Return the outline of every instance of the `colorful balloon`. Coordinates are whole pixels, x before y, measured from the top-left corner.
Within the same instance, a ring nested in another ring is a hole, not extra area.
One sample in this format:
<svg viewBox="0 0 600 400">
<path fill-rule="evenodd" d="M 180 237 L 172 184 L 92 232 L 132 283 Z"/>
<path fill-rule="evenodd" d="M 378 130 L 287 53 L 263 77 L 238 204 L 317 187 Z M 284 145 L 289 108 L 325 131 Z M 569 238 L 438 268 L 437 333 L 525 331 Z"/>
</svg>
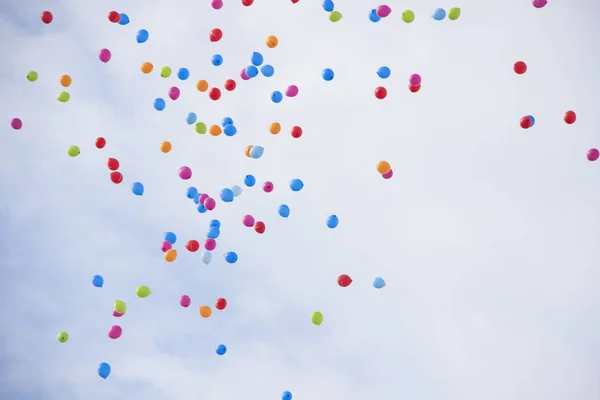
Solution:
<svg viewBox="0 0 600 400">
<path fill-rule="evenodd" d="M 323 79 L 326 81 L 330 81 L 333 80 L 335 75 L 333 70 L 329 68 L 327 68 L 323 70 L 321 74 Z"/>
<path fill-rule="evenodd" d="M 124 314 L 126 310 L 126 303 L 120 300 L 115 300 L 114 302 L 113 309 L 119 313 L 122 314 Z"/>
<path fill-rule="evenodd" d="M 38 77 L 38 73 L 35 71 L 29 71 L 26 76 L 28 81 L 33 82 L 37 81 Z"/>
<path fill-rule="evenodd" d="M 513 69 L 515 73 L 520 75 L 525 73 L 527 70 L 527 65 L 525 62 L 521 61 L 516 61 L 513 67 Z"/>
<path fill-rule="evenodd" d="M 132 185 L 132 192 L 134 195 L 141 196 L 144 194 L 144 187 L 142 183 L 138 182 L 134 182 Z"/>
<path fill-rule="evenodd" d="M 566 112 L 563 118 L 566 124 L 572 124 L 576 121 L 577 117 L 575 112 L 570 110 Z"/>
<path fill-rule="evenodd" d="M 94 287 L 101 288 L 102 288 L 104 284 L 104 280 L 102 276 L 98 275 L 94 275 L 92 279 L 92 283 Z"/>
<path fill-rule="evenodd" d="M 208 318 L 212 315 L 212 311 L 210 307 L 205 305 L 199 307 L 199 311 L 200 315 L 204 318 Z"/>
<path fill-rule="evenodd" d="M 295 178 L 297 179 L 292 179 L 289 184 L 290 189 L 295 192 L 302 190 L 304 185 L 302 180 Z"/>
<path fill-rule="evenodd" d="M 266 227 L 265 223 L 261 221 L 256 221 L 254 225 L 254 231 L 260 234 L 264 234 Z"/>
<path fill-rule="evenodd" d="M 174 249 L 168 249 L 164 254 L 164 259 L 168 262 L 173 262 L 176 260 L 177 256 L 177 251 Z"/>
<path fill-rule="evenodd" d="M 172 249 L 172 245 L 168 240 L 167 242 L 166 240 L 161 243 L 161 250 L 163 253 L 168 251 Z"/>
<path fill-rule="evenodd" d="M 390 15 L 392 11 L 390 7 L 386 5 L 380 5 L 377 9 L 377 15 L 382 18 L 384 18 Z"/>
<path fill-rule="evenodd" d="M 224 257 L 227 263 L 228 263 L 232 264 L 237 262 L 238 261 L 238 257 L 237 253 L 233 252 L 228 252 L 226 253 L 225 253 Z"/>
<path fill-rule="evenodd" d="M 332 229 L 336 228 L 339 224 L 339 218 L 335 215 L 331 215 L 327 218 L 326 223 L 327 227 L 331 229 Z"/>
<path fill-rule="evenodd" d="M 165 79 L 170 77 L 172 73 L 172 69 L 168 66 L 163 66 L 160 71 L 160 76 Z"/>
<path fill-rule="evenodd" d="M 436 8 L 432 13 L 432 18 L 437 21 L 441 21 L 445 19 L 446 15 L 447 15 L 445 10 L 441 8 Z"/>
<path fill-rule="evenodd" d="M 547 0 L 532 0 L 532 4 L 534 7 L 539 9 L 545 7 L 547 4 Z"/>
<path fill-rule="evenodd" d="M 591 148 L 593 149 L 589 149 L 587 153 L 587 159 L 590 161 L 597 161 L 600 157 L 600 151 L 597 149 L 595 148 Z"/>
<path fill-rule="evenodd" d="M 212 260 L 212 254 L 210 251 L 206 251 L 201 254 L 201 259 L 204 264 L 209 265 Z"/>
<path fill-rule="evenodd" d="M 340 287 L 348 287 L 352 282 L 352 281 L 351 277 L 345 274 L 341 274 L 337 279 L 337 282 Z"/>
<path fill-rule="evenodd" d="M 163 111 L 166 107 L 166 101 L 162 98 L 156 98 L 154 101 L 154 106 L 155 110 L 159 111 Z"/>
<path fill-rule="evenodd" d="M 192 171 L 189 167 L 185 166 L 183 166 L 179 168 L 178 173 L 179 177 L 183 180 L 189 180 L 192 176 Z"/>
<path fill-rule="evenodd" d="M 223 298 L 218 298 L 215 303 L 215 308 L 218 310 L 223 310 L 226 308 L 227 304 L 227 300 Z"/>
<path fill-rule="evenodd" d="M 405 10 L 402 14 L 402 20 L 406 23 L 412 23 L 415 19 L 415 15 L 413 11 L 411 10 Z"/>
<path fill-rule="evenodd" d="M 149 288 L 149 287 L 142 285 L 143 286 L 138 286 L 136 290 L 136 295 L 140 298 L 146 298 L 150 296 L 151 292 L 151 291 Z"/>
<path fill-rule="evenodd" d="M 377 172 L 381 174 L 385 174 L 389 172 L 391 170 L 391 166 L 389 162 L 385 161 L 379 161 L 376 166 Z"/>
<path fill-rule="evenodd" d="M 332 22 L 339 22 L 343 17 L 343 16 L 339 11 L 335 10 L 329 14 L 329 20 Z"/>
<path fill-rule="evenodd" d="M 391 168 L 390 171 L 384 174 L 382 174 L 382 177 L 387 180 L 392 178 L 393 176 L 393 171 Z"/>
<path fill-rule="evenodd" d="M 179 302 L 182 307 L 186 308 L 190 306 L 191 304 L 191 298 L 187 295 L 182 295 L 180 298 Z"/>
<path fill-rule="evenodd" d="M 17 118 L 13 118 L 11 121 L 11 127 L 16 130 L 20 130 L 22 128 L 23 124 L 21 119 Z"/>
<path fill-rule="evenodd" d="M 177 240 L 177 237 L 175 233 L 171 232 L 165 232 L 163 235 L 165 241 L 166 241 L 172 244 L 175 244 Z"/>
<path fill-rule="evenodd" d="M 299 88 L 295 85 L 291 85 L 287 88 L 285 93 L 287 97 L 293 97 L 297 96 L 299 92 Z"/>
<path fill-rule="evenodd" d="M 277 47 L 279 42 L 277 37 L 272 35 L 271 35 L 266 38 L 265 43 L 267 46 L 267 47 L 272 49 Z"/>
<path fill-rule="evenodd" d="M 283 204 L 281 205 L 280 205 L 278 209 L 278 213 L 281 217 L 286 218 L 288 218 L 290 214 L 290 209 L 288 205 Z"/>
<path fill-rule="evenodd" d="M 377 289 L 381 289 L 385 287 L 386 285 L 386 284 L 383 278 L 379 277 L 376 277 L 373 282 L 373 287 Z"/>
<path fill-rule="evenodd" d="M 80 154 L 80 150 L 78 146 L 70 146 L 67 152 L 70 157 L 75 157 L 79 155 Z"/>
<path fill-rule="evenodd" d="M 168 94 L 170 99 L 172 100 L 176 100 L 179 98 L 181 93 L 179 88 L 177 87 L 171 87 L 169 90 Z"/>
<path fill-rule="evenodd" d="M 377 75 L 382 79 L 386 79 L 390 77 L 391 73 L 391 72 L 390 68 L 386 66 L 381 66 L 377 71 Z"/>
<path fill-rule="evenodd" d="M 253 216 L 249 215 L 246 215 L 242 218 L 242 222 L 244 226 L 249 227 L 253 227 L 255 223 L 255 220 Z"/>
<path fill-rule="evenodd" d="M 377 9 L 372 9 L 369 13 L 369 20 L 374 23 L 380 22 L 381 18 L 377 13 Z"/>
<path fill-rule="evenodd" d="M 417 86 L 421 84 L 421 80 L 422 80 L 421 76 L 418 74 L 412 74 L 409 78 L 409 84 L 413 86 Z"/>
<path fill-rule="evenodd" d="M 263 191 L 267 193 L 271 193 L 272 192 L 274 188 L 274 184 L 272 182 L 268 181 L 267 181 L 263 183 Z"/>
<path fill-rule="evenodd" d="M 216 354 L 221 355 L 219 356 L 225 355 L 227 351 L 227 347 L 223 344 L 219 344 L 216 349 Z"/>
<path fill-rule="evenodd" d="M 145 43 L 149 38 L 149 33 L 147 30 L 143 29 L 142 29 L 137 32 L 136 39 L 137 43 Z"/>
<path fill-rule="evenodd" d="M 273 66 L 268 64 L 264 64 L 260 69 L 260 73 L 261 71 L 262 75 L 268 78 L 273 76 L 275 72 L 275 70 Z"/>
<path fill-rule="evenodd" d="M 101 49 L 98 54 L 99 60 L 104 63 L 108 63 L 111 60 L 112 56 L 111 51 L 107 49 Z"/>
<path fill-rule="evenodd" d="M 312 313 L 311 317 L 311 321 L 314 325 L 319 326 L 322 324 L 323 320 L 323 315 L 321 312 L 317 311 L 316 311 Z"/>
<path fill-rule="evenodd" d="M 255 177 L 252 175 L 246 175 L 245 179 L 244 180 L 244 184 L 248 187 L 252 187 L 255 185 L 256 181 Z"/>
<path fill-rule="evenodd" d="M 271 98 L 272 102 L 276 103 L 280 103 L 283 99 L 283 94 L 279 91 L 274 91 L 273 93 L 272 91 Z"/>
<path fill-rule="evenodd" d="M 281 400 L 292 400 L 293 397 L 291 392 L 289 391 L 285 391 L 282 393 Z"/>
<path fill-rule="evenodd" d="M 448 12 L 448 18 L 453 21 L 458 19 L 460 17 L 461 13 L 461 9 L 457 7 L 452 7 Z"/>
<path fill-rule="evenodd" d="M 380 86 L 376 88 L 374 92 L 375 97 L 380 100 L 385 99 L 387 96 L 387 89 L 384 87 Z"/>
<path fill-rule="evenodd" d="M 114 340 L 120 338 L 122 334 L 122 328 L 118 325 L 114 325 L 110 327 L 108 333 L 108 337 Z"/>
<path fill-rule="evenodd" d="M 101 378 L 106 379 L 110 376 L 111 372 L 111 368 L 109 364 L 105 362 L 101 362 L 103 363 L 100 363 L 97 369 L 98 374 Z"/>
<path fill-rule="evenodd" d="M 65 343 L 68 341 L 69 337 L 68 333 L 66 332 L 60 332 L 57 336 L 57 340 L 61 343 Z"/>
</svg>

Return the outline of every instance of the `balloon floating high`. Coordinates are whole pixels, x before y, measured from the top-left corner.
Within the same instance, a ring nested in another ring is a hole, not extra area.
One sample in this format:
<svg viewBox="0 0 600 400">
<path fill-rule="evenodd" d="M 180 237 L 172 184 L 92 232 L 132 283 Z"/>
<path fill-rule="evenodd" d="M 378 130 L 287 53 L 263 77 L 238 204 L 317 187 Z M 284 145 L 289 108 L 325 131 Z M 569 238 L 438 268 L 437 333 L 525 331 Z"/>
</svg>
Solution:
<svg viewBox="0 0 600 400">
<path fill-rule="evenodd" d="M 219 344 L 216 349 L 216 353 L 221 356 L 227 353 L 227 347 L 223 344 Z"/>
<path fill-rule="evenodd" d="M 304 185 L 303 181 L 299 179 L 295 178 L 297 179 L 292 179 L 289 184 L 290 189 L 295 192 L 297 192 L 303 189 Z"/>
<path fill-rule="evenodd" d="M 254 230 L 259 234 L 264 234 L 266 227 L 265 223 L 261 221 L 256 221 L 254 225 Z"/>
<path fill-rule="evenodd" d="M 141 285 L 143 286 L 138 286 L 136 290 L 136 295 L 140 298 L 146 298 L 150 296 L 151 292 L 151 291 L 148 286 Z"/>
<path fill-rule="evenodd" d="M 204 251 L 201 255 L 201 259 L 203 263 L 207 265 L 211 262 L 213 257 L 211 252 L 209 251 Z"/>
<path fill-rule="evenodd" d="M 339 22 L 343 17 L 343 16 L 339 11 L 335 10 L 329 14 L 329 20 L 332 22 Z"/>
<path fill-rule="evenodd" d="M 59 332 L 57 336 L 57 340 L 61 343 L 65 343 L 68 341 L 69 337 L 68 333 L 66 332 Z"/>
<path fill-rule="evenodd" d="M 244 180 L 244 184 L 248 187 L 252 187 L 256 184 L 256 180 L 254 176 L 252 175 L 246 175 L 245 179 Z"/>
<path fill-rule="evenodd" d="M 333 1 L 331 0 L 324 0 L 322 3 L 322 7 L 324 11 L 328 12 L 332 12 L 334 10 L 335 6 Z"/>
<path fill-rule="evenodd" d="M 142 183 L 138 182 L 134 182 L 132 185 L 132 193 L 137 196 L 142 196 L 144 193 L 144 186 Z"/>
<path fill-rule="evenodd" d="M 191 300 L 189 296 L 187 295 L 182 295 L 180 298 L 179 302 L 182 307 L 186 308 L 190 306 L 191 304 Z"/>
<path fill-rule="evenodd" d="M 116 11 L 110 11 L 108 14 L 108 20 L 112 23 L 118 23 L 120 20 L 120 14 Z"/>
<path fill-rule="evenodd" d="M 130 22 L 130 20 L 127 14 L 123 13 L 120 13 L 120 18 L 118 23 L 123 26 L 129 24 Z"/>
<path fill-rule="evenodd" d="M 333 70 L 329 68 L 327 68 L 322 71 L 322 77 L 325 81 L 329 81 L 333 80 L 335 75 Z"/>
<path fill-rule="evenodd" d="M 164 257 L 165 261 L 169 262 L 173 262 L 176 260 L 177 256 L 177 251 L 174 249 L 169 249 L 164 253 Z"/>
<path fill-rule="evenodd" d="M 136 39 L 137 43 L 145 43 L 149 38 L 149 33 L 147 30 L 143 29 L 142 29 L 137 32 Z"/>
<path fill-rule="evenodd" d="M 402 14 L 402 18 L 403 22 L 408 23 L 412 23 L 415 19 L 415 15 L 413 11 L 411 10 L 404 10 Z"/>
<path fill-rule="evenodd" d="M 225 253 L 224 257 L 227 263 L 233 264 L 237 262 L 238 261 L 238 257 L 237 253 L 233 252 L 229 252 Z"/>
<path fill-rule="evenodd" d="M 390 68 L 386 66 L 381 66 L 377 71 L 377 75 L 382 79 L 386 79 L 390 77 L 391 76 L 391 72 Z"/>
<path fill-rule="evenodd" d="M 432 18 L 437 21 L 441 21 L 445 19 L 447 14 L 445 10 L 441 8 L 436 8 L 432 13 Z"/>
<path fill-rule="evenodd" d="M 119 313 L 124 314 L 126 310 L 126 303 L 121 300 L 115 300 L 113 307 L 113 309 Z"/>
<path fill-rule="evenodd" d="M 600 157 L 600 152 L 599 150 L 595 148 L 592 148 L 588 150 L 587 155 L 587 159 L 592 162 L 597 161 Z"/>
<path fill-rule="evenodd" d="M 223 36 L 223 34 L 222 30 L 218 28 L 215 28 L 211 30 L 209 34 L 209 38 L 211 42 L 217 42 L 221 40 Z"/>
<path fill-rule="evenodd" d="M 18 118 L 13 118 L 11 121 L 10 125 L 14 130 L 18 130 L 22 129 L 23 125 L 22 120 Z"/>
<path fill-rule="evenodd" d="M 63 91 L 57 95 L 57 101 L 64 103 L 68 102 L 70 100 L 70 96 L 69 92 Z"/>
<path fill-rule="evenodd" d="M 80 150 L 78 146 L 70 146 L 67 152 L 70 157 L 76 157 L 80 154 Z"/>
<path fill-rule="evenodd" d="M 38 77 L 38 73 L 35 71 L 29 71 L 26 76 L 28 81 L 33 82 L 37 81 Z"/>
<path fill-rule="evenodd" d="M 516 61 L 513 67 L 513 69 L 515 73 L 520 75 L 524 74 L 527 70 L 527 65 L 525 62 L 521 61 Z"/>
<path fill-rule="evenodd" d="M 539 9 L 545 7 L 547 4 L 547 0 L 532 0 L 532 4 L 534 7 Z"/>
<path fill-rule="evenodd" d="M 387 96 L 387 89 L 384 87 L 380 86 L 376 88 L 374 92 L 375 97 L 380 100 L 385 99 Z"/>
<path fill-rule="evenodd" d="M 290 209 L 288 205 L 283 204 L 281 205 L 280 205 L 278 209 L 278 213 L 281 217 L 286 218 L 288 218 L 290 214 Z"/>
<path fill-rule="evenodd" d="M 106 379 L 110 376 L 111 372 L 111 367 L 108 363 L 104 362 L 103 362 L 101 363 L 100 363 L 97 369 L 98 374 L 101 378 Z"/>
<path fill-rule="evenodd" d="M 59 82 L 63 87 L 67 87 L 71 86 L 72 82 L 72 78 L 68 75 L 65 74 L 60 77 Z"/>
<path fill-rule="evenodd" d="M 337 279 L 337 282 L 339 286 L 344 288 L 349 286 L 353 281 L 352 281 L 351 277 L 345 274 L 341 274 Z"/>
<path fill-rule="evenodd" d="M 376 166 L 377 172 L 381 174 L 385 174 L 389 172 L 391 170 L 391 166 L 389 162 L 385 161 L 379 161 Z"/>
<path fill-rule="evenodd" d="M 381 18 L 385 18 L 389 16 L 391 14 L 392 10 L 388 5 L 380 5 L 376 10 L 377 16 L 379 16 Z"/>
<path fill-rule="evenodd" d="M 208 318 L 212 315 L 212 311 L 210 307 L 205 305 L 199 307 L 199 314 L 200 314 L 202 318 Z"/>
<path fill-rule="evenodd" d="M 373 283 L 373 287 L 377 289 L 381 289 L 385 287 L 386 285 L 386 284 L 383 278 L 379 277 L 375 277 Z"/>
<path fill-rule="evenodd" d="M 311 321 L 314 325 L 319 326 L 322 324 L 323 320 L 323 315 L 321 312 L 317 311 L 316 311 L 312 313 L 311 317 Z"/>
<path fill-rule="evenodd" d="M 453 21 L 458 19 L 461 15 L 461 9 L 457 7 L 452 7 L 448 12 L 448 18 Z"/>
<path fill-rule="evenodd" d="M 532 119 L 528 116 L 524 116 L 520 119 L 519 123 L 521 128 L 525 129 L 529 129 L 533 124 L 533 123 Z"/>
<path fill-rule="evenodd" d="M 282 393 L 281 400 L 292 400 L 293 398 L 292 393 L 289 391 L 285 391 Z"/>
<path fill-rule="evenodd" d="M 255 220 L 253 216 L 251 215 L 246 215 L 242 218 L 242 222 L 244 226 L 249 227 L 249 228 L 254 226 L 255 222 Z"/>
<path fill-rule="evenodd" d="M 160 72 L 160 76 L 165 79 L 170 77 L 172 73 L 172 69 L 168 66 L 165 66 L 161 68 Z"/>
<path fill-rule="evenodd" d="M 98 57 L 100 61 L 104 63 L 108 63 L 111 59 L 112 58 L 112 54 L 111 51 L 105 48 L 106 49 L 101 49 L 98 53 Z"/>
<path fill-rule="evenodd" d="M 218 310 L 223 310 L 226 308 L 227 304 L 227 303 L 226 299 L 222 298 L 218 298 L 215 303 L 215 308 Z"/>
<path fill-rule="evenodd" d="M 272 182 L 268 181 L 267 181 L 263 183 L 263 191 L 266 193 L 271 193 L 274 189 L 274 185 Z"/>
<path fill-rule="evenodd" d="M 576 121 L 577 117 L 575 112 L 570 110 L 566 112 L 563 118 L 565 123 L 568 124 L 572 124 Z"/>
<path fill-rule="evenodd" d="M 114 340 L 120 338 L 122 334 L 122 328 L 118 325 L 114 325 L 110 327 L 108 333 L 108 337 Z"/>
<path fill-rule="evenodd" d="M 98 137 L 95 142 L 95 145 L 97 149 L 103 149 L 106 145 L 107 142 L 106 142 L 105 138 L 101 137 Z"/>
<path fill-rule="evenodd" d="M 98 288 L 102 288 L 104 284 L 104 280 L 102 276 L 98 275 L 94 275 L 96 276 L 93 276 L 92 281 L 93 286 Z"/>
<path fill-rule="evenodd" d="M 377 9 L 372 9 L 369 13 L 369 20 L 374 23 L 380 22 L 381 18 L 377 13 Z"/>
<path fill-rule="evenodd" d="M 41 13 L 41 21 L 45 24 L 50 24 L 53 20 L 53 14 L 49 11 L 45 11 Z"/>
<path fill-rule="evenodd" d="M 326 223 L 327 227 L 331 229 L 332 229 L 336 228 L 339 224 L 339 220 L 337 216 L 335 215 L 331 215 L 327 218 Z"/>
<path fill-rule="evenodd" d="M 290 133 L 293 138 L 299 138 L 302 136 L 303 132 L 302 128 L 298 126 L 293 126 Z"/>
</svg>

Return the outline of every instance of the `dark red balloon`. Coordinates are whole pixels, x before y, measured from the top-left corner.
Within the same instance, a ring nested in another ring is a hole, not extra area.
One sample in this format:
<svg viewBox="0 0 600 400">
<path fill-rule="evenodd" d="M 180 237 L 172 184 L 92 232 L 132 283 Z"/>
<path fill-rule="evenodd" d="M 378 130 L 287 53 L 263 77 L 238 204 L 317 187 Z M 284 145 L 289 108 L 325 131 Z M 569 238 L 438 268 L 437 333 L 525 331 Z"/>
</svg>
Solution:
<svg viewBox="0 0 600 400">
<path fill-rule="evenodd" d="M 349 275 L 343 274 L 339 276 L 337 280 L 339 286 L 344 287 L 348 287 L 352 282 L 352 280 Z"/>
<path fill-rule="evenodd" d="M 108 18 L 110 22 L 114 23 L 118 23 L 120 20 L 120 14 L 116 11 L 110 11 L 108 15 Z"/>
<path fill-rule="evenodd" d="M 525 116 L 520 119 L 520 124 L 521 128 L 526 129 L 530 128 L 532 125 L 532 121 L 530 117 L 529 116 Z"/>
<path fill-rule="evenodd" d="M 377 99 L 385 99 L 387 96 L 387 89 L 384 87 L 380 86 L 375 89 L 374 94 Z"/>
<path fill-rule="evenodd" d="M 217 42 L 222 39 L 223 34 L 222 30 L 218 28 L 215 28 L 211 30 L 209 36 L 211 42 Z"/>
<path fill-rule="evenodd" d="M 302 136 L 303 132 L 302 128 L 298 126 L 294 126 L 291 130 L 291 136 L 295 138 L 299 138 Z"/>
<path fill-rule="evenodd" d="M 295 4 L 299 2 L 299 0 L 291 0 L 292 3 Z"/>
<path fill-rule="evenodd" d="M 227 91 L 231 91 L 235 90 L 236 86 L 236 84 L 235 80 L 231 79 L 227 79 L 229 80 L 226 80 L 224 86 Z"/>
<path fill-rule="evenodd" d="M 123 176 L 120 172 L 116 171 L 115 171 L 110 174 L 110 178 L 112 182 L 116 184 L 120 184 L 123 180 Z"/>
<path fill-rule="evenodd" d="M 195 252 L 199 250 L 200 246 L 199 242 L 195 240 L 189 240 L 186 244 L 185 246 L 187 250 L 191 252 Z"/>
<path fill-rule="evenodd" d="M 576 120 L 577 117 L 575 112 L 570 110 L 565 113 L 564 118 L 565 123 L 569 124 L 573 124 Z"/>
<path fill-rule="evenodd" d="M 41 15 L 41 21 L 45 24 L 50 24 L 53 20 L 53 14 L 49 11 L 43 11 Z"/>
<path fill-rule="evenodd" d="M 409 90 L 413 93 L 415 93 L 419 91 L 421 87 L 420 83 L 419 85 L 410 85 L 409 83 Z"/>
<path fill-rule="evenodd" d="M 216 300 L 215 307 L 216 309 L 221 310 L 225 309 L 227 305 L 227 300 L 223 298 L 219 298 Z"/>
<path fill-rule="evenodd" d="M 514 72 L 520 75 L 523 74 L 527 71 L 527 67 L 526 63 L 522 61 L 519 61 L 515 63 L 513 67 Z"/>
<path fill-rule="evenodd" d="M 104 148 L 106 144 L 106 140 L 102 137 L 98 137 L 96 140 L 95 144 L 98 149 L 102 149 Z"/>
<path fill-rule="evenodd" d="M 266 229 L 266 225 L 261 221 L 257 221 L 254 225 L 254 229 L 257 233 L 262 234 L 264 233 Z"/>
<path fill-rule="evenodd" d="M 242 4 L 247 7 L 252 5 L 254 2 L 254 0 L 242 0 Z"/>
<path fill-rule="evenodd" d="M 110 170 L 115 171 L 120 167 L 120 164 L 118 160 L 114 158 L 109 158 L 107 162 L 107 165 Z"/>
<path fill-rule="evenodd" d="M 211 88 L 209 91 L 209 97 L 213 100 L 215 101 L 220 99 L 221 95 L 221 93 L 220 89 L 216 88 Z"/>
</svg>

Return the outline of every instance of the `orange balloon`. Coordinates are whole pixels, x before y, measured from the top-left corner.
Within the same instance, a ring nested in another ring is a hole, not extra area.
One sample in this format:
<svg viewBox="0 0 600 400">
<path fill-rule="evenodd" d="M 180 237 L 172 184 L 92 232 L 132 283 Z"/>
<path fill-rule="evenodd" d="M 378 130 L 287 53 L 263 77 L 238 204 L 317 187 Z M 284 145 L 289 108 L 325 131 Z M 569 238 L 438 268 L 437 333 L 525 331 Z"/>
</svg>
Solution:
<svg viewBox="0 0 600 400">
<path fill-rule="evenodd" d="M 152 72 L 153 68 L 153 64 L 149 62 L 144 62 L 141 66 L 141 70 L 144 74 L 148 74 L 148 73 Z"/>
<path fill-rule="evenodd" d="M 211 125 L 209 129 L 209 133 L 213 136 L 217 136 L 221 135 L 222 131 L 221 127 L 218 125 Z"/>
<path fill-rule="evenodd" d="M 72 82 L 72 78 L 68 75 L 65 74 L 60 77 L 60 84 L 64 87 L 68 87 L 70 86 Z"/>
<path fill-rule="evenodd" d="M 281 129 L 281 125 L 279 123 L 275 122 L 274 122 L 270 125 L 269 130 L 271 134 L 276 134 L 280 133 Z"/>
<path fill-rule="evenodd" d="M 209 86 L 207 81 L 205 80 L 199 80 L 196 85 L 197 90 L 201 92 L 205 92 L 207 91 Z"/>
<path fill-rule="evenodd" d="M 165 153 L 169 153 L 172 149 L 172 146 L 170 142 L 166 141 L 161 143 L 160 148 L 161 152 Z"/>
<path fill-rule="evenodd" d="M 210 307 L 205 305 L 199 307 L 199 311 L 200 315 L 204 318 L 208 318 L 212 315 L 212 311 Z"/>
<path fill-rule="evenodd" d="M 377 171 L 381 174 L 385 174 L 389 173 L 391 169 L 391 165 L 386 161 L 381 161 L 377 163 Z"/>
<path fill-rule="evenodd" d="M 275 36 L 271 35 L 267 37 L 265 42 L 268 48 L 273 48 L 277 47 L 278 43 L 278 38 Z"/>
<path fill-rule="evenodd" d="M 253 145 L 249 145 L 247 146 L 246 146 L 245 150 L 245 154 L 247 157 L 251 158 L 250 152 L 253 147 Z"/>
<path fill-rule="evenodd" d="M 171 249 L 167 251 L 166 251 L 164 255 L 165 260 L 168 262 L 172 262 L 176 260 L 177 256 L 177 252 L 175 249 Z"/>
</svg>

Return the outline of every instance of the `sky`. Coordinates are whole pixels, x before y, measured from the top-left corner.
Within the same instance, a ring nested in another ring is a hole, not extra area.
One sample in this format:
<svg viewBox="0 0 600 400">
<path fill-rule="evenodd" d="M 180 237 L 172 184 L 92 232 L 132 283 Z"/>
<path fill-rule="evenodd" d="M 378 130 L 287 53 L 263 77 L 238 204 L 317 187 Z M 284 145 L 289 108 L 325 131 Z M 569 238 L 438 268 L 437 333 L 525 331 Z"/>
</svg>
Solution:
<svg viewBox="0 0 600 400">
<path fill-rule="evenodd" d="M 0 310 L 0 398 L 11 400 L 146 399 L 277 400 L 286 389 L 298 400 L 444 399 L 449 400 L 588 400 L 600 398 L 600 273 L 597 268 L 600 164 L 586 160 L 587 149 L 600 146 L 599 94 L 596 5 L 592 0 L 554 1 L 537 10 L 526 0 L 448 2 L 424 0 L 391 1 L 392 15 L 374 25 L 367 14 L 380 3 L 337 0 L 336 7 L 345 18 L 332 24 L 318 1 L 257 0 L 250 8 L 230 0 L 218 12 L 205 0 L 103 2 L 10 0 L 0 4 L 0 91 L 0 295 L 4 306 Z M 185 194 L 189 185 L 217 197 L 222 188 L 240 185 L 249 173 L 260 182 L 230 203 L 219 202 L 215 210 L 201 215 Z M 213 263 L 206 265 L 183 245 L 192 238 L 203 242 L 211 219 L 223 223 Z M 200 135 L 184 119 L 190 111 L 209 126 L 231 116 L 239 132 L 235 137 Z M 274 77 L 241 81 L 238 76 L 256 50 L 276 69 Z M 231 77 L 239 86 L 216 102 L 194 88 L 200 78 L 219 88 Z M 165 231 L 176 232 L 179 257 L 173 264 L 165 262 L 160 247 Z M 180 87 L 182 96 L 158 113 L 152 103 L 172 86 Z M 189 81 L 160 78 L 158 68 L 166 65 L 191 70 Z M 432 21 L 431 10 L 459 6 L 463 13 L 457 21 Z M 228 307 L 205 320 L 198 314 L 199 305 L 212 305 L 219 296 L 227 299 Z M 269 93 L 297 84 L 300 94 L 274 105 Z M 109 156 L 120 160 L 123 184 L 112 184 L 106 163 Z M 56 102 L 61 74 L 71 75 L 70 102 Z M 264 236 L 241 224 L 245 213 L 267 223 Z M 389 160 L 395 175 L 384 181 L 374 168 L 379 160 Z M 129 15 L 130 25 L 111 24 L 106 17 L 112 9 Z M 264 146 L 265 154 L 259 161 L 243 156 L 248 144 Z M 422 76 L 422 90 L 415 94 L 408 92 L 408 77 L 415 72 Z M 122 319 L 112 317 L 113 301 L 123 299 L 129 308 Z M 110 362 L 113 374 L 105 381 L 96 374 L 99 362 Z M 537 121 L 533 129 L 521 130 L 518 119 L 531 113 Z M 112 341 L 106 334 L 112 324 L 122 325 L 123 337 Z M 177 168 L 187 165 L 194 171 L 190 181 L 179 180 Z M 518 59 L 528 63 L 528 72 L 520 77 L 511 70 Z M 139 284 L 151 287 L 151 297 L 139 300 L 134 292 Z M 225 34 L 218 44 L 207 41 L 212 28 L 221 28 Z M 292 193 L 287 183 L 295 177 L 304 180 L 304 190 Z M 335 281 L 341 273 L 352 276 L 352 286 L 341 289 Z M 100 48 L 112 50 L 112 60 L 104 65 L 97 58 Z M 377 101 L 372 92 L 381 84 L 389 90 L 388 98 Z M 309 321 L 313 311 L 322 311 L 325 321 L 318 328 Z M 412 24 L 402 23 L 401 12 L 411 8 L 417 16 Z M 138 29 L 148 29 L 151 38 L 144 44 L 135 43 Z M 572 126 L 562 122 L 565 111 L 574 110 L 579 118 Z M 340 217 L 339 228 L 327 229 L 325 221 L 331 213 Z M 237 251 L 240 261 L 228 265 L 220 254 Z M 264 42 L 267 35 L 277 35 L 280 46 L 269 50 Z M 280 218 L 276 209 L 285 202 L 291 209 L 290 219 Z M 143 197 L 130 193 L 135 180 L 145 184 Z M 55 21 L 44 26 L 39 13 L 52 10 Z M 328 83 L 321 78 L 323 68 L 333 68 L 336 77 Z M 382 81 L 375 72 L 385 64 L 393 73 Z M 156 71 L 144 76 L 139 65 L 152 61 Z M 174 146 L 169 154 L 160 153 L 159 144 L 168 139 Z M 210 60 L 213 54 L 223 54 L 224 65 L 214 68 Z M 101 290 L 90 283 L 95 273 L 106 279 Z M 268 133 L 272 121 L 283 125 L 279 136 Z M 191 308 L 178 306 L 182 294 L 192 297 Z M 23 130 L 10 129 L 11 118 L 23 119 Z M 380 291 L 371 285 L 377 275 L 388 284 Z M 295 124 L 305 133 L 297 140 L 288 133 Z M 259 186 L 269 179 L 276 189 L 265 194 Z M 75 159 L 66 154 L 72 144 L 82 149 Z M 221 342 L 229 348 L 222 358 L 214 350 Z M 98 136 L 107 138 L 105 149 L 93 146 Z M 31 69 L 40 75 L 34 84 L 25 78 Z M 71 335 L 67 344 L 56 341 L 63 330 Z"/>
</svg>

